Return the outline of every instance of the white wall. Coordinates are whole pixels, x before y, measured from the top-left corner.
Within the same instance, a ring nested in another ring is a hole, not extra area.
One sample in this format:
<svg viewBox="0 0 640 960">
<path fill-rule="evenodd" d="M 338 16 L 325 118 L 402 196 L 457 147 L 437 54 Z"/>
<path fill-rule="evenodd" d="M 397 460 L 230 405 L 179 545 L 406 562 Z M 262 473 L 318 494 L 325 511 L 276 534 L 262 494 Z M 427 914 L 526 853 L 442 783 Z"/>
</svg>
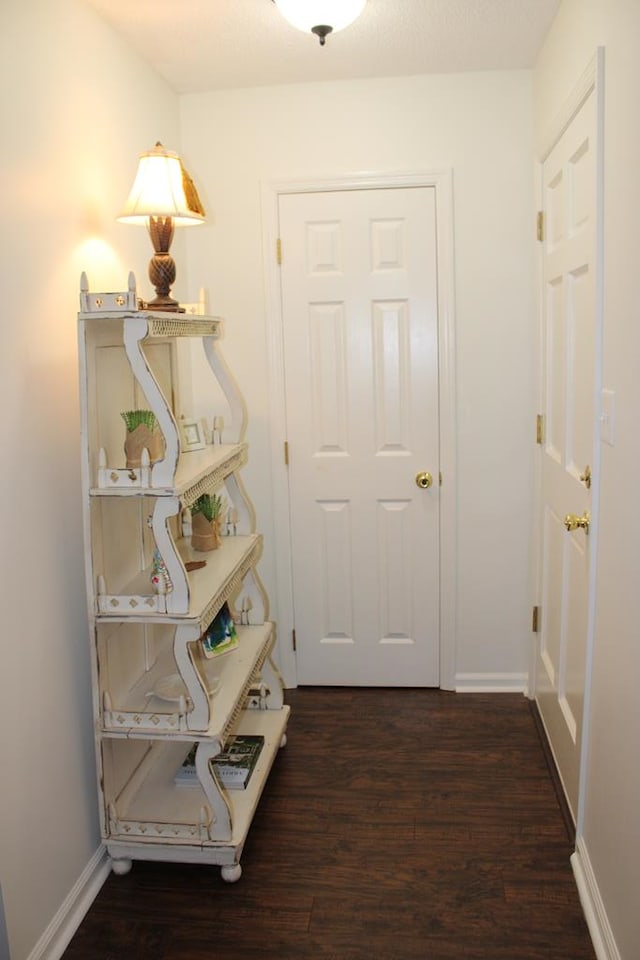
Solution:
<svg viewBox="0 0 640 960">
<path fill-rule="evenodd" d="M 590 751 L 580 826 L 582 850 L 593 871 L 620 958 L 634 960 L 638 955 L 640 935 L 638 900 L 640 889 L 640 702 L 637 685 L 640 674 L 638 550 L 640 539 L 637 487 L 640 470 L 640 443 L 637 423 L 640 409 L 640 318 L 638 291 L 638 212 L 640 208 L 640 119 L 638 115 L 640 10 L 637 0 L 564 0 L 538 60 L 534 81 L 536 130 L 544 131 L 600 44 L 605 47 L 604 384 L 616 393 L 615 446 L 603 445 L 596 625 L 590 720 Z M 615 956 L 613 944 L 608 942 L 609 956 Z"/>
<path fill-rule="evenodd" d="M 177 145 L 177 99 L 148 67 L 141 64 L 109 29 L 75 0 L 4 0 L 0 36 L 0 82 L 2 89 L 2 140 L 0 185 L 3 220 L 0 247 L 3 268 L 1 376 L 2 402 L 2 643 L 0 647 L 0 878 L 12 960 L 22 960 L 30 955 L 99 846 L 81 532 L 76 325 L 80 271 L 87 268 L 93 289 L 123 289 L 131 266 L 144 278 L 150 247 L 146 233 L 113 222 L 132 180 L 138 153 L 162 137 L 168 147 Z"/>
<path fill-rule="evenodd" d="M 364 171 L 377 174 L 452 169 L 454 184 L 458 408 L 459 530 L 458 674 L 524 674 L 530 610 L 528 555 L 532 489 L 533 414 L 532 359 L 533 344 L 532 279 L 531 75 L 524 72 L 429 76 L 248 89 L 185 96 L 181 100 L 182 146 L 210 214 L 209 224 L 187 235 L 190 280 L 210 288 L 212 310 L 226 317 L 225 353 L 238 377 L 249 406 L 251 456 L 245 475 L 265 536 L 265 555 L 260 567 L 272 599 L 275 583 L 269 443 L 268 377 L 260 193 L 262 183 L 292 179 L 344 176 Z"/>
</svg>

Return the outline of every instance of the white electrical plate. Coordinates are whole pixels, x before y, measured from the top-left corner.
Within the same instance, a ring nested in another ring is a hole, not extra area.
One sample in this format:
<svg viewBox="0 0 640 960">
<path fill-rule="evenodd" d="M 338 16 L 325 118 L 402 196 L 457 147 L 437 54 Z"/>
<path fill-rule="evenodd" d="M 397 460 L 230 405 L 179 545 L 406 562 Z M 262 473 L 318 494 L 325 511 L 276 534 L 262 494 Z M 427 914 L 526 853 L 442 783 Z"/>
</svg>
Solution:
<svg viewBox="0 0 640 960">
<path fill-rule="evenodd" d="M 600 422 L 601 426 L 600 437 L 602 442 L 612 446 L 614 445 L 615 429 L 615 394 L 613 390 L 607 389 L 602 389 L 601 394 L 601 405 Z"/>
</svg>

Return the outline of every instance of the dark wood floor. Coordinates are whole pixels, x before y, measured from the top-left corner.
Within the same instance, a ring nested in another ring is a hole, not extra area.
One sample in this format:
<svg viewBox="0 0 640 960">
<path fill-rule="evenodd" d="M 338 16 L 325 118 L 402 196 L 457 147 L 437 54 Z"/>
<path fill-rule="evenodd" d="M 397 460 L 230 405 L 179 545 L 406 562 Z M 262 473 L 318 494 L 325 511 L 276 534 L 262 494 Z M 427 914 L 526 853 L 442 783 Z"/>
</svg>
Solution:
<svg viewBox="0 0 640 960">
<path fill-rule="evenodd" d="M 292 706 L 288 745 L 279 754 L 243 853 L 243 877 L 233 886 L 223 883 L 218 868 L 136 862 L 126 877 L 110 876 L 64 955 L 64 960 L 221 960 L 280 958 L 299 960 L 595 960 L 569 863 L 573 847 L 528 701 L 520 695 L 457 695 L 437 691 L 304 688 L 286 694 Z"/>
</svg>

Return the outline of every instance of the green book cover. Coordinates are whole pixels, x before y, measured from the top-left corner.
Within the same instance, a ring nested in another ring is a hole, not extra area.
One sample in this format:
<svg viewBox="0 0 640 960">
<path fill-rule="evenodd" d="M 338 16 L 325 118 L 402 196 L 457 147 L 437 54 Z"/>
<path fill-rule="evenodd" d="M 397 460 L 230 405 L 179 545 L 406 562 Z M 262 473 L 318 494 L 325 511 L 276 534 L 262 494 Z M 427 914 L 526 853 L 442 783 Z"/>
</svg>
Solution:
<svg viewBox="0 0 640 960">
<path fill-rule="evenodd" d="M 264 742 L 264 737 L 260 735 L 237 735 L 229 738 L 224 751 L 212 759 L 211 764 L 216 776 L 223 785 L 229 789 L 245 789 L 259 758 Z"/>
<path fill-rule="evenodd" d="M 208 658 L 218 656 L 232 649 L 238 645 L 238 638 L 236 628 L 227 604 L 225 603 L 203 635 L 201 639 L 203 651 Z"/>
</svg>

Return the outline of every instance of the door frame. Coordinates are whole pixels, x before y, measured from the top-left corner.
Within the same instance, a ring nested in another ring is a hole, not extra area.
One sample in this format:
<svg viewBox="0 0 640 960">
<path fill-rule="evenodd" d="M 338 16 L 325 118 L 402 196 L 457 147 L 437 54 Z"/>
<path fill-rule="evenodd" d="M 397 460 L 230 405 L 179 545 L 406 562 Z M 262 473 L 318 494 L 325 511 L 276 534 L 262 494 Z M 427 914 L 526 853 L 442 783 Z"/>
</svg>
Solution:
<svg viewBox="0 0 640 960">
<path fill-rule="evenodd" d="M 592 470 L 591 524 L 589 529 L 590 549 L 585 676 L 576 831 L 577 839 L 583 832 L 585 802 L 584 798 L 589 748 L 590 697 L 595 629 L 601 452 L 603 335 L 604 222 L 603 209 L 604 179 L 604 48 L 599 47 L 553 121 L 536 144 L 535 171 L 535 192 L 536 210 L 544 211 L 543 178 L 543 164 L 589 96 L 593 94 L 596 99 L 596 231 L 595 294 L 594 451 Z M 536 255 L 537 333 L 536 374 L 538 410 L 544 409 L 543 383 L 544 361 L 544 299 L 543 250 L 541 244 L 537 244 Z M 542 532 L 542 451 L 539 447 L 536 466 L 533 542 L 533 584 L 535 603 L 539 605 L 541 596 Z M 529 696 L 535 700 L 537 689 L 537 649 L 540 635 L 533 633 L 529 659 Z"/>
<path fill-rule="evenodd" d="M 338 177 L 270 181 L 261 185 L 264 269 L 269 381 L 271 470 L 273 493 L 276 572 L 277 632 L 277 660 L 287 688 L 297 686 L 296 658 L 291 637 L 294 629 L 288 472 L 284 460 L 286 425 L 282 303 L 279 265 L 276 254 L 279 235 L 279 197 L 290 194 L 416 187 L 433 187 L 435 191 L 438 311 L 439 421 L 440 468 L 442 479 L 440 490 L 440 549 L 439 604 L 440 688 L 455 690 L 456 659 L 457 482 L 456 463 L 456 414 L 453 201 L 452 171 L 442 171 L 394 174 L 357 174 Z"/>
</svg>

